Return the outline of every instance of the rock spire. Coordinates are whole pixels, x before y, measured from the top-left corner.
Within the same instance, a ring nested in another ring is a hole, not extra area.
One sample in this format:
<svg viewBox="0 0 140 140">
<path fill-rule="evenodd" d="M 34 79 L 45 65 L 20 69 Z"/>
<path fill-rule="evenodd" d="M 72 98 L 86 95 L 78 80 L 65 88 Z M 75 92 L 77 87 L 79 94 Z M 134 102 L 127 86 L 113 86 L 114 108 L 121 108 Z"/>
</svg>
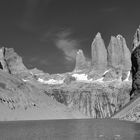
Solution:
<svg viewBox="0 0 140 140">
<path fill-rule="evenodd" d="M 131 68 L 131 55 L 130 51 L 127 46 L 126 43 L 125 38 L 123 36 L 119 35 L 116 36 L 118 37 L 111 36 L 110 42 L 108 48 L 107 47 L 108 57 L 108 65 L 115 68 L 122 67 L 124 70 L 129 71 Z"/>
<path fill-rule="evenodd" d="M 105 69 L 107 66 L 107 51 L 103 40 L 100 33 L 97 33 L 97 36 L 96 34 L 95 38 L 92 43 L 91 48 L 91 60 L 92 58 L 91 63 L 92 64 L 93 68 L 101 70 L 99 69 Z"/>
<path fill-rule="evenodd" d="M 81 70 L 86 69 L 88 65 L 86 59 L 82 50 L 80 48 L 77 52 L 76 59 L 75 70 Z"/>
</svg>

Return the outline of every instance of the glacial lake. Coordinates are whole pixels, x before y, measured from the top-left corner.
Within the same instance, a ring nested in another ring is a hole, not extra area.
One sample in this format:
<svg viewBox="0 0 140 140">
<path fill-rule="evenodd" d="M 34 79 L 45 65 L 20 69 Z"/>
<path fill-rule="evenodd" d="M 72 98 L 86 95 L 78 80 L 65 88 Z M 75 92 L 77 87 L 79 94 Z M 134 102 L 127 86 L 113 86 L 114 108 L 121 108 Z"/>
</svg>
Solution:
<svg viewBox="0 0 140 140">
<path fill-rule="evenodd" d="M 65 120 L 43 120 L 23 121 L 14 121 L 0 122 L 0 140 L 140 140 L 140 124 L 138 123 L 130 122 L 126 121 L 122 121 L 111 119 L 67 119 Z"/>
</svg>

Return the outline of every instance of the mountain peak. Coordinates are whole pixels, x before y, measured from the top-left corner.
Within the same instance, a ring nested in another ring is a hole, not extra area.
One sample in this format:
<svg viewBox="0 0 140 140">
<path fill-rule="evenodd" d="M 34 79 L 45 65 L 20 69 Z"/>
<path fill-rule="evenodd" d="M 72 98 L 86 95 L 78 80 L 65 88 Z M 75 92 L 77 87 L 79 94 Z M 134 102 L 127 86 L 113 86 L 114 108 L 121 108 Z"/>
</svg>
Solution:
<svg viewBox="0 0 140 140">
<path fill-rule="evenodd" d="M 87 64 L 86 57 L 85 57 L 83 52 L 80 48 L 77 52 L 76 58 L 75 69 L 76 70 L 80 70 L 87 69 Z"/>
<path fill-rule="evenodd" d="M 131 68 L 131 55 L 130 51 L 127 46 L 126 43 L 125 39 L 122 35 L 118 35 L 115 37 L 113 36 L 111 37 L 109 45 L 107 49 L 108 51 L 108 65 L 115 68 L 120 67 L 120 66 L 123 67 L 124 70 L 130 70 Z"/>
<path fill-rule="evenodd" d="M 98 32 L 93 41 L 91 47 L 91 59 L 93 68 L 98 69 L 102 69 L 106 68 L 107 64 L 107 51 L 103 40 L 100 33 Z"/>
<path fill-rule="evenodd" d="M 95 37 L 96 38 L 102 38 L 101 34 L 102 33 L 98 32 Z"/>
</svg>

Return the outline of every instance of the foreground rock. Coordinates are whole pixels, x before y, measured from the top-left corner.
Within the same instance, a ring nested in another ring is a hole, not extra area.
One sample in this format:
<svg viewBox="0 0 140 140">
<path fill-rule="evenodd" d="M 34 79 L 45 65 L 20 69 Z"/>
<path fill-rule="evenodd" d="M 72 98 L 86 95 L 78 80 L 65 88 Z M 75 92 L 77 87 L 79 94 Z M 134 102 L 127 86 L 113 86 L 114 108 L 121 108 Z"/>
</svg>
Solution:
<svg viewBox="0 0 140 140">
<path fill-rule="evenodd" d="M 138 95 L 139 96 L 135 96 L 135 98 L 134 98 L 127 104 L 125 105 L 127 106 L 125 106 L 113 115 L 112 118 L 117 118 L 121 120 L 133 121 L 138 122 L 140 123 L 140 96 Z"/>
<path fill-rule="evenodd" d="M 100 33 L 97 33 L 96 37 L 95 38 L 92 43 L 91 48 L 91 59 L 92 67 L 99 70 L 106 69 L 107 65 L 107 51 L 105 47 L 105 45 Z"/>
</svg>

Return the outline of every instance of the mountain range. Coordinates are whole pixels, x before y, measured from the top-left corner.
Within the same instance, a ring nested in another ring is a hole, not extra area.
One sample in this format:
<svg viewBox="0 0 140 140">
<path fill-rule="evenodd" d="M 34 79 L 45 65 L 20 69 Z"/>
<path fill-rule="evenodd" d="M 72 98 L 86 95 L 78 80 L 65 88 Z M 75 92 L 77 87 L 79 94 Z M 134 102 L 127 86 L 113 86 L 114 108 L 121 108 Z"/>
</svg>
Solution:
<svg viewBox="0 0 140 140">
<path fill-rule="evenodd" d="M 23 63 L 22 58 L 15 52 L 13 48 L 6 48 L 4 47 L 0 48 L 0 114 L 1 112 L 0 120 L 14 120 L 59 119 L 89 118 L 117 118 L 125 120 L 130 120 L 138 122 L 140 121 L 140 103 L 139 101 L 140 99 L 139 95 L 140 89 L 140 28 L 139 26 L 134 36 L 133 47 L 132 53 L 127 46 L 125 39 L 122 35 L 112 36 L 111 37 L 108 47 L 105 47 L 105 44 L 101 36 L 101 33 L 97 33 L 91 45 L 91 60 L 87 59 L 84 54 L 82 50 L 77 51 L 75 67 L 72 72 L 68 72 L 60 74 L 52 74 L 46 73 L 36 68 L 32 69 L 28 69 Z"/>
</svg>

